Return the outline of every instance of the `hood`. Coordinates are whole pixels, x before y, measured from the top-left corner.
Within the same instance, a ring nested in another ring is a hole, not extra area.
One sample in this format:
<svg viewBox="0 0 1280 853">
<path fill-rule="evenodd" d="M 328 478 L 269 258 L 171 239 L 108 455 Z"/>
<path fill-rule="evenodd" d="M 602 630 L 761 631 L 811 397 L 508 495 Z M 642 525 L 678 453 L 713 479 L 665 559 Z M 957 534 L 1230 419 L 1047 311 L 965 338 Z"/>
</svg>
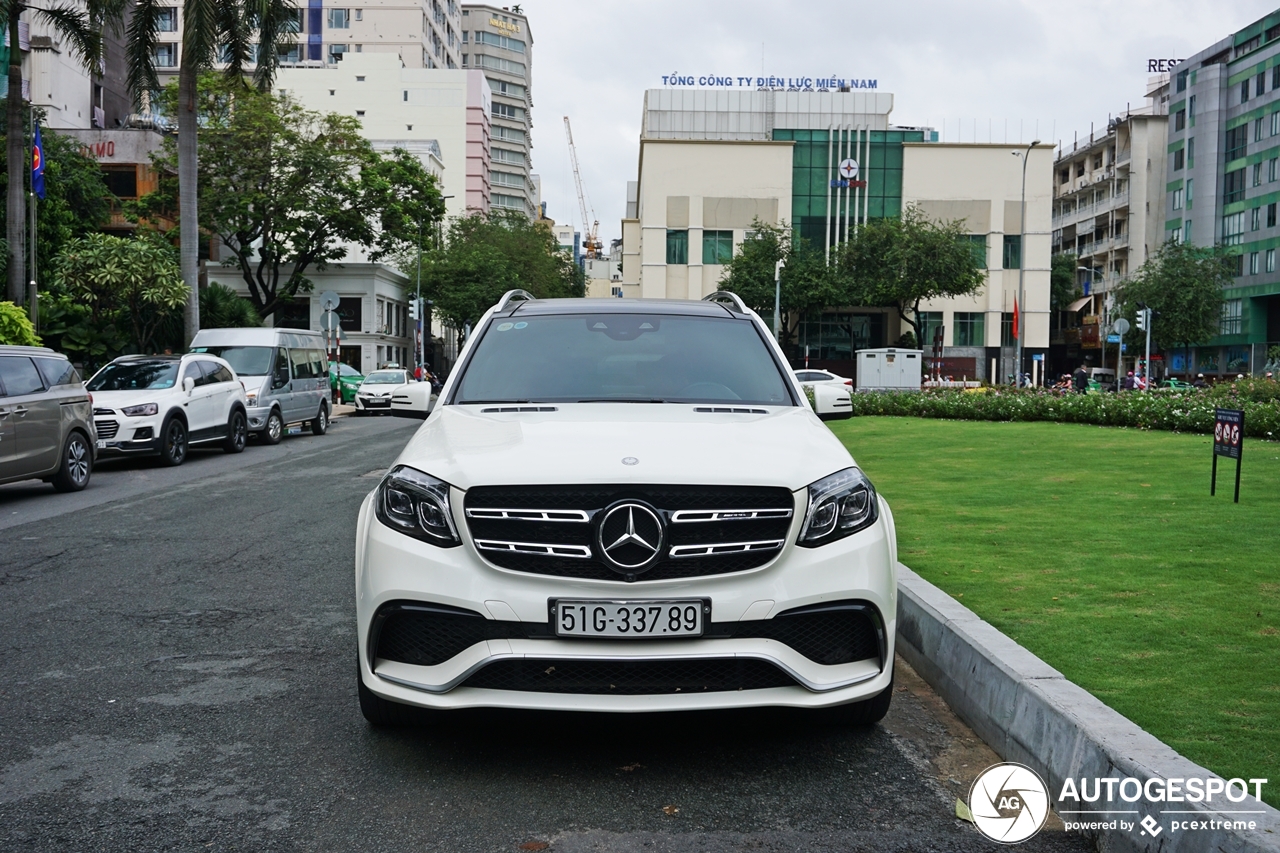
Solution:
<svg viewBox="0 0 1280 853">
<path fill-rule="evenodd" d="M 766 409 L 764 414 L 734 414 L 699 412 L 689 404 L 596 404 L 558 404 L 555 412 L 521 413 L 481 413 L 482 406 L 445 406 L 437 408 L 401 453 L 396 463 L 411 466 L 464 490 L 476 485 L 501 485 L 618 483 L 781 486 L 795 490 L 854 463 L 847 449 L 809 409 L 800 407 Z M 635 464 L 623 464 L 623 458 L 635 458 Z"/>
<path fill-rule="evenodd" d="M 180 389 L 167 388 L 163 389 L 149 389 L 114 391 L 92 391 L 94 408 L 106 408 L 117 409 L 149 403 L 155 403 L 160 406 L 162 410 L 172 401 L 172 397 L 175 393 L 185 396 Z"/>
</svg>

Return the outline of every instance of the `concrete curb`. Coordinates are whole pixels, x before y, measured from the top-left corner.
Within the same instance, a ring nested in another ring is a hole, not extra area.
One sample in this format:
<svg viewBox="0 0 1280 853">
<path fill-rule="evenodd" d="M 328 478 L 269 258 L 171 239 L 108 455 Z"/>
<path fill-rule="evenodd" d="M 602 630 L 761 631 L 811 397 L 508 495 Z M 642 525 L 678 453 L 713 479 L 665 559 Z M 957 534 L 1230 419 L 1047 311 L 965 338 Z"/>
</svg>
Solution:
<svg viewBox="0 0 1280 853">
<path fill-rule="evenodd" d="M 1055 809 L 1106 808 L 1103 804 L 1058 803 L 1065 779 L 1134 778 L 1146 785 L 1148 779 L 1217 778 L 1117 713 L 907 567 L 900 564 L 897 651 L 1004 760 L 1025 764 L 1037 771 L 1048 784 Z M 1160 813 L 1165 804 L 1140 801 L 1122 806 L 1139 814 L 1124 816 L 1136 825 L 1149 815 L 1163 828 L 1154 838 L 1135 825 L 1134 830 L 1106 829 L 1091 833 L 1101 851 L 1148 851 L 1152 853 L 1186 853 L 1211 850 L 1226 853 L 1280 853 L 1280 812 L 1250 797 L 1238 804 L 1215 798 L 1213 804 L 1180 803 L 1174 807 L 1195 813 L 1165 816 Z M 1213 808 L 1246 809 L 1262 813 L 1240 816 L 1257 822 L 1257 830 L 1216 829 L 1172 832 L 1170 820 L 1222 820 Z M 1109 816 L 1068 816 L 1064 819 L 1110 820 Z M 1274 775 L 1275 768 L 1258 767 L 1257 773 Z"/>
</svg>

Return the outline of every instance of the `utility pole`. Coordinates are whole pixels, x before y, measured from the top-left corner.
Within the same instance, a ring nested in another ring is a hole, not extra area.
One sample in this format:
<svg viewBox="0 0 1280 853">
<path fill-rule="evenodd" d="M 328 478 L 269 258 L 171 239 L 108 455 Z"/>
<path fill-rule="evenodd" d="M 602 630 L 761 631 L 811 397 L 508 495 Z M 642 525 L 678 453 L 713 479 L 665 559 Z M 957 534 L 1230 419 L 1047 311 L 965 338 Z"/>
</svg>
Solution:
<svg viewBox="0 0 1280 853">
<path fill-rule="evenodd" d="M 1016 344 L 1015 388 L 1020 386 L 1023 358 L 1023 344 L 1026 328 L 1026 310 L 1024 294 L 1024 280 L 1026 253 L 1025 236 L 1026 192 L 1026 174 L 1030 151 L 1041 142 L 1034 139 L 1024 152 L 1011 152 L 1016 156 L 1021 156 L 1022 162 L 1021 217 L 1019 247 L 1019 268 L 1017 306 L 1021 316 Z"/>
<path fill-rule="evenodd" d="M 775 299 L 773 317 L 773 333 L 776 341 L 781 345 L 780 334 L 780 276 L 784 263 L 784 259 L 779 259 L 775 265 Z"/>
</svg>

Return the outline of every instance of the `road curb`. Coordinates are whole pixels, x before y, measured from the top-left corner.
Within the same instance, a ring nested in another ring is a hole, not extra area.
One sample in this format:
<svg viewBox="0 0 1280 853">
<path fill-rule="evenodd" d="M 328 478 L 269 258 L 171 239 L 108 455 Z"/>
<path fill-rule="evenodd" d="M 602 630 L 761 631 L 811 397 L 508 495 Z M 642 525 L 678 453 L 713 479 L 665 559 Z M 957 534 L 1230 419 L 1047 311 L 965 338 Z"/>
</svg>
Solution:
<svg viewBox="0 0 1280 853">
<path fill-rule="evenodd" d="M 1022 763 L 1036 770 L 1048 784 L 1055 808 L 1089 808 L 1070 801 L 1063 805 L 1057 799 L 1065 779 L 1131 777 L 1146 785 L 1148 779 L 1220 778 L 1188 759 L 1126 719 L 904 565 L 898 563 L 899 583 L 897 650 L 969 726 L 1006 761 Z M 1258 821 L 1256 831 L 1215 829 L 1177 832 L 1162 830 L 1154 836 L 1135 830 L 1107 829 L 1091 832 L 1101 851 L 1142 851 L 1172 853 L 1213 850 L 1228 853 L 1280 853 L 1280 811 L 1250 798 L 1227 807 L 1263 811 L 1245 818 Z M 1128 806 L 1139 813 L 1125 817 L 1138 825 L 1148 814 L 1164 827 L 1171 821 L 1160 813 L 1161 804 L 1141 799 Z M 1183 803 L 1176 807 L 1196 812 L 1177 816 L 1181 821 L 1222 819 L 1203 804 Z M 1269 773 L 1275 768 L 1258 767 L 1257 773 Z"/>
</svg>

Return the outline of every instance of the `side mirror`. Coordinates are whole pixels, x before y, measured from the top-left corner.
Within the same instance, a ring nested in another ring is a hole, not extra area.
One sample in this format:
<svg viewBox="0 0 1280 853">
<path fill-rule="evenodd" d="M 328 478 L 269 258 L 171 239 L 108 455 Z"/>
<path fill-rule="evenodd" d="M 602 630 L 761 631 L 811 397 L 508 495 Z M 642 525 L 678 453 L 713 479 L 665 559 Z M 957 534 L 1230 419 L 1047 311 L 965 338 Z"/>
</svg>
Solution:
<svg viewBox="0 0 1280 853">
<path fill-rule="evenodd" d="M 188 376 L 183 379 L 183 387 L 187 394 L 190 395 L 195 387 L 195 383 L 194 378 Z"/>
</svg>

